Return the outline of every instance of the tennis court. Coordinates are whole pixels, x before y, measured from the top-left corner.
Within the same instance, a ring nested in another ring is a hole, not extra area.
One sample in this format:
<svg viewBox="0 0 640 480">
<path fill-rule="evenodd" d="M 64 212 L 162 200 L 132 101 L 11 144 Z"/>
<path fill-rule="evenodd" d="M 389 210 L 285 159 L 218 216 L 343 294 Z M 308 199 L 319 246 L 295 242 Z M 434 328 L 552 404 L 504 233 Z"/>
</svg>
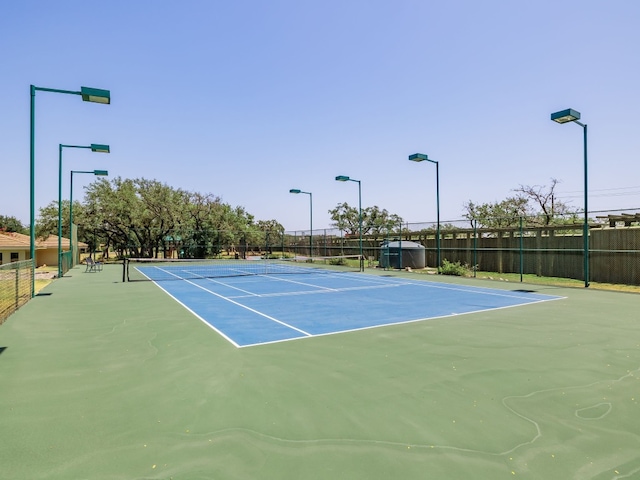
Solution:
<svg viewBox="0 0 640 480">
<path fill-rule="evenodd" d="M 132 270 L 153 281 L 164 291 L 237 347 L 242 347 L 425 320 L 561 299 L 556 296 L 544 295 L 517 289 L 509 291 L 466 286 L 446 285 L 441 283 L 385 276 L 350 273 L 323 268 L 275 261 L 185 262 L 144 262 L 139 266 L 129 265 L 130 276 L 135 274 Z"/>
<path fill-rule="evenodd" d="M 17 311 L 0 328 L 0 455 L 3 478 L 65 480 L 72 478 L 181 480 L 206 479 L 344 479 L 369 480 L 442 478 L 485 480 L 522 479 L 631 479 L 640 477 L 640 327 L 637 294 L 527 285 L 438 276 L 425 277 L 408 273 L 317 274 L 215 278 L 217 282 L 188 279 L 226 297 L 222 299 L 184 280 L 156 282 L 164 289 L 188 288 L 216 304 L 217 317 L 224 318 L 247 308 L 233 306 L 232 299 L 289 322 L 290 302 L 321 300 L 338 314 L 297 306 L 298 316 L 314 318 L 313 326 L 295 323 L 296 328 L 318 330 L 292 341 L 247 340 L 253 347 L 239 349 L 151 281 L 122 282 L 122 265 L 106 265 L 101 273 L 86 273 L 77 266 Z M 434 306 L 440 302 L 470 311 L 410 311 L 398 316 L 399 322 L 378 328 L 373 320 L 341 331 L 342 322 L 365 321 L 367 316 L 385 308 L 389 316 L 397 307 L 384 306 L 406 287 L 410 303 Z M 330 288 L 366 287 L 342 292 L 314 293 L 324 277 L 336 277 Z M 261 318 L 263 328 L 272 333 L 271 321 Z M 310 283 L 313 287 L 292 284 L 286 279 Z M 278 308 L 266 306 L 281 296 Z M 201 303 L 182 299 L 194 309 Z M 374 283 L 357 283 L 351 276 Z"/>
</svg>

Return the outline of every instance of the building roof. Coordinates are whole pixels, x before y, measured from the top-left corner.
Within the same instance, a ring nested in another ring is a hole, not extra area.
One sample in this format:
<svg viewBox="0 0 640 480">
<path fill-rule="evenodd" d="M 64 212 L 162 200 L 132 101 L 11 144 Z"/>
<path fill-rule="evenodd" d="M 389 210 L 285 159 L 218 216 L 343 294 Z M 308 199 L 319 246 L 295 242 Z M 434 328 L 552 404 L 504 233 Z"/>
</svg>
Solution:
<svg viewBox="0 0 640 480">
<path fill-rule="evenodd" d="M 26 250 L 30 249 L 30 236 L 14 232 L 0 232 L 0 249 Z M 58 245 L 58 237 L 54 235 L 51 235 L 45 239 L 36 239 L 36 249 L 49 249 L 53 248 L 57 249 Z M 62 245 L 63 249 L 69 249 L 70 240 L 62 236 Z M 78 246 L 83 248 L 88 246 L 83 242 L 78 242 Z"/>
<path fill-rule="evenodd" d="M 29 250 L 30 248 L 30 236 L 14 232 L 0 232 L 0 249 Z"/>
</svg>

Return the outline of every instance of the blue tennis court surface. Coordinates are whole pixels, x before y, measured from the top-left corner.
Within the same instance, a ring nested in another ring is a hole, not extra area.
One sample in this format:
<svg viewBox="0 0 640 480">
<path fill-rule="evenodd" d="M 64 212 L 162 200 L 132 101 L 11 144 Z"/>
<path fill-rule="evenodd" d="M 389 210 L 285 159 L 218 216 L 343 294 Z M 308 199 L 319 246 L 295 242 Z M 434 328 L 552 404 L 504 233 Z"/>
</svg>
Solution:
<svg viewBox="0 0 640 480">
<path fill-rule="evenodd" d="M 304 273 L 281 275 L 259 275 L 219 278 L 200 278 L 180 280 L 155 281 L 158 286 L 237 347 L 243 347 L 357 330 L 516 306 L 560 299 L 559 297 L 521 291 L 513 291 L 455 285 L 443 283 L 355 273 Z"/>
</svg>

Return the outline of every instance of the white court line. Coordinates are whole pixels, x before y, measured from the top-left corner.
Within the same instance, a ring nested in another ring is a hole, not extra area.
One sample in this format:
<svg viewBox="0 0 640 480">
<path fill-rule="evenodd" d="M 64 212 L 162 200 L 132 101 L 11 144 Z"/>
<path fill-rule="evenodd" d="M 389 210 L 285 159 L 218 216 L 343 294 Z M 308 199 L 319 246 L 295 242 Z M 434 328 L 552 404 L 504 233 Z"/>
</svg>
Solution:
<svg viewBox="0 0 640 480">
<path fill-rule="evenodd" d="M 450 284 L 435 282 L 428 280 L 417 280 L 398 278 L 382 277 L 372 276 L 367 280 L 379 279 L 377 283 L 387 284 L 410 285 L 414 285 L 426 288 L 433 288 L 445 290 L 459 291 L 467 293 L 483 294 L 503 297 L 523 299 L 530 299 L 530 296 L 513 294 L 511 295 L 500 292 L 513 292 L 513 290 L 503 290 L 490 287 L 462 286 L 457 286 Z M 552 299 L 559 298 L 567 298 L 559 296 L 544 294 L 533 292 L 529 295 L 541 295 Z M 355 275 L 348 274 L 351 279 L 362 278 Z"/>
<path fill-rule="evenodd" d="M 269 280 L 275 281 L 279 281 L 312 287 L 321 289 L 329 291 L 337 291 L 336 289 L 322 286 L 314 284 L 308 283 L 292 280 L 289 278 L 281 278 L 276 276 L 264 275 L 259 275 L 260 277 L 265 278 Z"/>
<path fill-rule="evenodd" d="M 265 314 L 259 311 L 244 305 L 229 298 L 219 294 L 200 285 L 192 281 L 183 278 L 168 271 L 162 269 L 158 267 L 159 269 L 164 271 L 169 274 L 181 279 L 186 282 L 211 294 L 221 299 L 240 307 L 252 312 L 258 315 L 280 324 L 291 329 L 299 332 L 306 336 L 312 337 L 313 335 L 303 330 L 293 326 L 275 318 Z"/>
<path fill-rule="evenodd" d="M 311 335 L 311 337 L 321 337 L 361 331 L 402 325 L 427 321 L 444 319 L 454 317 L 494 311 L 506 309 L 522 307 L 527 305 L 563 299 L 567 297 L 550 297 L 551 298 L 538 300 L 531 302 L 514 305 L 510 305 L 458 313 L 445 314 L 432 317 L 427 317 L 384 323 L 328 332 Z M 242 345 L 238 348 L 245 348 L 284 342 L 299 340 L 301 338 L 286 338 L 288 339 L 276 340 Z"/>
<path fill-rule="evenodd" d="M 265 294 L 254 294 L 243 296 L 232 296 L 228 298 L 249 298 L 258 297 L 263 298 L 284 296 L 307 295 L 319 294 L 336 293 L 351 291 L 395 288 L 403 286 L 399 284 L 390 284 L 388 285 L 360 286 L 356 287 L 349 287 L 337 289 L 318 290 L 314 290 L 290 292 L 281 292 Z"/>
<path fill-rule="evenodd" d="M 257 296 L 261 296 L 260 295 L 247 290 L 242 289 L 234 286 L 230 284 L 219 281 L 212 278 L 204 277 L 200 277 L 203 279 L 207 281 L 221 285 L 227 287 L 231 289 L 237 290 L 247 294 L 247 295 L 243 297 Z M 240 297 L 233 297 L 236 298 L 242 298 Z"/>
<path fill-rule="evenodd" d="M 206 325 L 212 329 L 229 342 L 237 348 L 241 348 L 242 346 L 235 342 L 235 341 L 198 314 L 187 305 L 177 298 L 172 294 L 164 288 L 157 282 L 152 280 L 154 284 L 168 295 L 175 301 L 183 307 Z"/>
</svg>

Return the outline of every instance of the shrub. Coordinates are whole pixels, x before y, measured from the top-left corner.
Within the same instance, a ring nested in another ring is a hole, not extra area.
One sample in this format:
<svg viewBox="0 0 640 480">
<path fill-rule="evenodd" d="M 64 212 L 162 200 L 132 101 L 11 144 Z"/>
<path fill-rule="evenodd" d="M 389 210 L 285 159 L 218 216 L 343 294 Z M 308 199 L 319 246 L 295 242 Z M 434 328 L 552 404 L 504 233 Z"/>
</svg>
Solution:
<svg viewBox="0 0 640 480">
<path fill-rule="evenodd" d="M 448 259 L 443 259 L 442 264 L 440 269 L 440 273 L 444 275 L 465 276 L 470 276 L 471 272 L 471 268 L 466 264 L 462 265 L 460 261 L 454 263 L 447 260 Z"/>
<path fill-rule="evenodd" d="M 343 266 L 347 264 L 346 259 L 342 258 L 332 258 L 334 259 L 330 259 L 329 263 L 330 265 Z"/>
</svg>

